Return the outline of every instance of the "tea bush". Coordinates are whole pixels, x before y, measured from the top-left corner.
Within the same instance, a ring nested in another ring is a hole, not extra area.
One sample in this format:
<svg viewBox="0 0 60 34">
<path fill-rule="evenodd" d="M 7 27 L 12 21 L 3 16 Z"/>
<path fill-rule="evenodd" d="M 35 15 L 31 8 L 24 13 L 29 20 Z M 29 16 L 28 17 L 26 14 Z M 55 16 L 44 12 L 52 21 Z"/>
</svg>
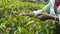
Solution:
<svg viewBox="0 0 60 34">
<path fill-rule="evenodd" d="M 0 34 L 53 34 L 54 32 L 54 24 L 50 24 L 49 22 L 53 23 L 51 22 L 53 21 L 42 21 L 39 19 L 33 17 L 25 16 L 19 16 L 19 13 L 26 12 L 32 12 L 33 10 L 37 10 L 42 9 L 45 5 L 46 4 L 41 4 L 28 2 L 22 2 L 19 0 L 0 0 Z"/>
</svg>

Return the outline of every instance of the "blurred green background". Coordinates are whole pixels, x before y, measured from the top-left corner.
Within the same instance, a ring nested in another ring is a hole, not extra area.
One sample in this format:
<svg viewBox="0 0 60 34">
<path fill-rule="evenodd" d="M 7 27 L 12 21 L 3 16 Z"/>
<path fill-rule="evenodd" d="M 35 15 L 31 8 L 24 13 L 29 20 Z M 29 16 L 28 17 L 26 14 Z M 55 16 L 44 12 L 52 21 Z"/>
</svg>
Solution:
<svg viewBox="0 0 60 34">
<path fill-rule="evenodd" d="M 33 17 L 25 16 L 21 17 L 23 16 L 19 16 L 19 13 L 23 13 L 26 12 L 24 13 L 33 12 L 31 11 L 42 9 L 48 2 L 48 0 L 42 0 L 44 1 L 40 0 L 36 1 L 38 0 L 0 0 L 0 34 L 53 34 L 54 32 L 54 26 L 55 28 L 54 24 L 55 25 L 53 20 L 49 20 L 51 19 L 45 21 L 41 21 L 41 20 Z M 45 13 L 46 13 L 46 11 L 42 11 Z"/>
</svg>

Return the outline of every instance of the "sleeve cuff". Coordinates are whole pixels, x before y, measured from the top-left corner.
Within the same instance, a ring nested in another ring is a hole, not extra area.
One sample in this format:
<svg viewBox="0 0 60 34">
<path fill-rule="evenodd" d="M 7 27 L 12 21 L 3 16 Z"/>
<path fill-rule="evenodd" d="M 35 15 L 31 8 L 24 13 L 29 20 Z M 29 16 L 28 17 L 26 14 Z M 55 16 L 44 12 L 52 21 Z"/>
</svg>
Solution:
<svg viewBox="0 0 60 34">
<path fill-rule="evenodd" d="M 59 16 L 59 23 L 60 21 L 60 14 Z"/>
<path fill-rule="evenodd" d="M 37 16 L 37 15 L 42 13 L 42 10 L 36 10 L 38 11 L 33 11 L 34 15 Z"/>
<path fill-rule="evenodd" d="M 59 19 L 59 23 L 58 23 L 60 26 L 60 15 L 58 15 Z"/>
</svg>

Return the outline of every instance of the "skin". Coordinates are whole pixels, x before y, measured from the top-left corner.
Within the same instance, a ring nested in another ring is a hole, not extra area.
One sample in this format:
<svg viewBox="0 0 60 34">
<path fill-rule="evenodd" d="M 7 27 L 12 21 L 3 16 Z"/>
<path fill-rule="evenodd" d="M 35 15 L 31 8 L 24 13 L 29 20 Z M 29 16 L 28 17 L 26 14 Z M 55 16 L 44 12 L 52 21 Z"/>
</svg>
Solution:
<svg viewBox="0 0 60 34">
<path fill-rule="evenodd" d="M 46 19 L 50 19 L 55 20 L 55 17 L 54 17 L 49 14 L 42 14 L 44 13 L 37 15 L 39 16 L 34 16 L 37 18 L 43 21 L 48 20 Z M 28 16 L 33 17 L 34 15 L 34 13 L 32 12 L 28 13 L 20 13 L 19 16 Z M 56 15 L 56 21 L 59 21 L 58 15 L 57 17 Z"/>
</svg>

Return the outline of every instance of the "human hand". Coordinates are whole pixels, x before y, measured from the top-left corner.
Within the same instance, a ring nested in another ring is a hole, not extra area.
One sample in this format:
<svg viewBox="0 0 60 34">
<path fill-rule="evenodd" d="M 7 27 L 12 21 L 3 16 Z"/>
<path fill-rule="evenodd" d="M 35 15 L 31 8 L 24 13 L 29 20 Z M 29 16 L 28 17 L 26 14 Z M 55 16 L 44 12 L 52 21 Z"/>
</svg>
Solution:
<svg viewBox="0 0 60 34">
<path fill-rule="evenodd" d="M 20 13 L 19 16 L 34 16 L 34 13 L 32 12 L 28 13 Z"/>
<path fill-rule="evenodd" d="M 19 16 L 24 16 L 28 13 L 20 13 Z"/>
</svg>

